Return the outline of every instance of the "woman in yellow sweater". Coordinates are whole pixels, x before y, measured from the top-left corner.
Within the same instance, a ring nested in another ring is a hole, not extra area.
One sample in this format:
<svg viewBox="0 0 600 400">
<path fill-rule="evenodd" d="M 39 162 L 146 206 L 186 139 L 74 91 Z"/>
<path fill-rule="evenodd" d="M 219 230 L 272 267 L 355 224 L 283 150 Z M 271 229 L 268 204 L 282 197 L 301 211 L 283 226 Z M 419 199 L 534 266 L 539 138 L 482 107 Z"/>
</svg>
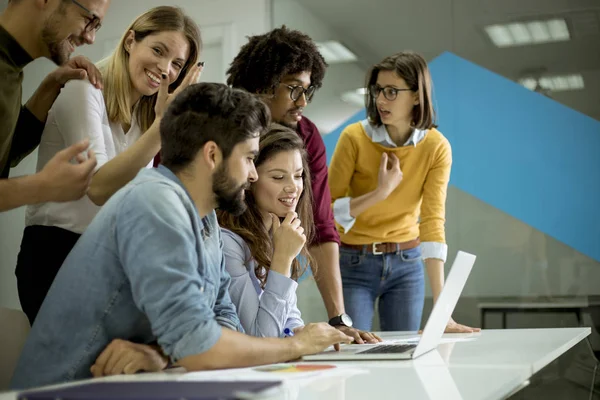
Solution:
<svg viewBox="0 0 600 400">
<path fill-rule="evenodd" d="M 419 330 L 424 300 L 424 259 L 435 302 L 444 283 L 444 264 L 447 254 L 445 239 L 445 202 L 452 161 L 451 148 L 447 139 L 436 129 L 431 94 L 431 80 L 426 61 L 418 54 L 406 52 L 388 57 L 373 67 L 367 75 L 366 120 L 350 125 L 341 134 L 330 164 L 329 181 L 336 224 L 341 237 L 340 262 L 345 306 L 357 329 L 371 330 L 375 299 L 379 298 L 379 313 L 381 330 Z M 457 323 L 450 319 L 446 332 L 467 332 L 478 330 Z"/>
</svg>

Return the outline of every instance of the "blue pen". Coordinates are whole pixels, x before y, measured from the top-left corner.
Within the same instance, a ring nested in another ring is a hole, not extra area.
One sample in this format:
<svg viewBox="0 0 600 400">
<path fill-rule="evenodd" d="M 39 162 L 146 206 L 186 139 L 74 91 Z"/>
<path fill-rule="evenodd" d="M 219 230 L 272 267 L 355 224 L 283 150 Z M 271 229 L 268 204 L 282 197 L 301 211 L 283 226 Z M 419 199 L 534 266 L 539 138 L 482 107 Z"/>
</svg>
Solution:
<svg viewBox="0 0 600 400">
<path fill-rule="evenodd" d="M 284 331 L 284 335 L 287 337 L 293 337 L 294 335 L 294 334 L 293 330 L 289 329 L 290 328 L 285 328 Z"/>
</svg>

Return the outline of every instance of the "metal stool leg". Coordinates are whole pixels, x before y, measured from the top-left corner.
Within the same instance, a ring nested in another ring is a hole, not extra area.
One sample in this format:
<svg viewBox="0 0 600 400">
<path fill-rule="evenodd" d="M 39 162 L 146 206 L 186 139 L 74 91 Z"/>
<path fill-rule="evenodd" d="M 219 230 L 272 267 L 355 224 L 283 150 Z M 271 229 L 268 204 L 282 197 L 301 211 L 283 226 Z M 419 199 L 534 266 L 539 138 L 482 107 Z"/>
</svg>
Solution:
<svg viewBox="0 0 600 400">
<path fill-rule="evenodd" d="M 596 362 L 594 367 L 592 381 L 590 391 L 589 400 L 593 400 L 594 394 L 595 383 L 595 379 L 598 367 L 598 362 Z"/>
<path fill-rule="evenodd" d="M 592 400 L 593 398 L 594 393 L 595 381 L 597 370 L 600 363 L 600 361 L 597 359 L 588 336 L 588 337 L 585 338 L 585 342 L 594 360 L 594 366 L 592 380 L 590 391 L 589 400 Z"/>
</svg>

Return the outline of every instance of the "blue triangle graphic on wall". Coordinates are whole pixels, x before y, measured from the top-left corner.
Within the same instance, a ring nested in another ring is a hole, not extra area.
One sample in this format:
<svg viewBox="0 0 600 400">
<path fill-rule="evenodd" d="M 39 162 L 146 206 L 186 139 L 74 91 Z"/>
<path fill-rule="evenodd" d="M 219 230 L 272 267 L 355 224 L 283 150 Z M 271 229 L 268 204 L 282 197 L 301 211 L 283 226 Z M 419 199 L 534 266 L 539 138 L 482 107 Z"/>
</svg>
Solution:
<svg viewBox="0 0 600 400">
<path fill-rule="evenodd" d="M 450 141 L 453 151 L 452 185 L 499 209 L 600 262 L 600 122 L 540 94 L 531 91 L 512 81 L 446 51 L 429 63 L 434 84 L 434 99 L 438 116 L 439 129 Z M 324 138 L 329 159 L 344 127 L 367 116 L 363 109 Z"/>
</svg>

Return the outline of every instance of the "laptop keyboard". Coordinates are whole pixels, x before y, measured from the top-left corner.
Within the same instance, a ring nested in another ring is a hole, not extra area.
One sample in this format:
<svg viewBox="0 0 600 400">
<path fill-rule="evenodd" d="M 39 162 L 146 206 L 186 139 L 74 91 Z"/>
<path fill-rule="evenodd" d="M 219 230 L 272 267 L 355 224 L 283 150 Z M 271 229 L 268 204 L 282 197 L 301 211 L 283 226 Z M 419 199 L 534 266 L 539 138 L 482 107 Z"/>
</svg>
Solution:
<svg viewBox="0 0 600 400">
<path fill-rule="evenodd" d="M 360 354 L 382 354 L 399 353 L 403 353 L 407 351 L 416 347 L 416 345 L 380 345 L 364 351 L 361 351 Z"/>
</svg>

